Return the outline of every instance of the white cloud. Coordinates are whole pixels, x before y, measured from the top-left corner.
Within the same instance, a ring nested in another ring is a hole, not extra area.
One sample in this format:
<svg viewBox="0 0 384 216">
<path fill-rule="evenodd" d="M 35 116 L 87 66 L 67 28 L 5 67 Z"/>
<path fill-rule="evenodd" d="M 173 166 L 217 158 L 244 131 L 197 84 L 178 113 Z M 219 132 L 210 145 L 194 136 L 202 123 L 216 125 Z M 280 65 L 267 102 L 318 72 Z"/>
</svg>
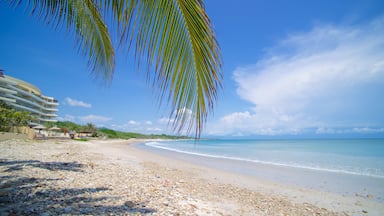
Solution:
<svg viewBox="0 0 384 216">
<path fill-rule="evenodd" d="M 85 123 L 98 123 L 107 122 L 111 120 L 113 118 L 103 116 L 99 116 L 90 114 L 90 115 L 79 117 L 77 118 L 81 121 Z"/>
<path fill-rule="evenodd" d="M 129 120 L 128 123 L 128 125 L 152 125 L 153 124 L 152 121 L 146 121 L 142 122 L 131 120 Z"/>
<path fill-rule="evenodd" d="M 92 106 L 91 104 L 83 102 L 84 101 L 81 101 L 67 97 L 66 99 L 65 97 L 65 103 L 69 105 L 70 106 L 78 107 L 91 108 Z"/>
<path fill-rule="evenodd" d="M 158 121 L 158 123 L 163 124 L 172 124 L 174 121 L 174 119 L 168 118 L 162 117 L 164 118 L 160 118 Z"/>
<path fill-rule="evenodd" d="M 333 129 L 339 127 L 362 128 L 358 125 L 368 125 L 368 128 L 382 127 L 384 120 L 384 102 L 382 95 L 384 91 L 384 19 L 378 19 L 364 26 L 345 27 L 335 26 L 317 26 L 308 32 L 293 34 L 270 49 L 256 64 L 237 68 L 234 72 L 234 79 L 238 85 L 237 92 L 241 98 L 254 104 L 254 108 L 246 112 L 236 112 L 223 117 L 219 122 L 211 127 L 211 133 L 233 134 L 241 132 L 245 134 L 297 134 L 309 128 L 318 128 L 318 133 L 326 132 L 331 133 Z"/>
<path fill-rule="evenodd" d="M 75 116 L 67 114 L 63 117 L 58 117 L 58 120 L 61 121 L 69 121 L 79 123 L 77 124 L 93 123 L 100 127 L 104 126 L 105 125 L 101 124 L 109 121 L 113 119 L 111 118 L 102 116 L 92 115 L 92 114 L 84 116 Z"/>
<path fill-rule="evenodd" d="M 145 134 L 152 133 L 158 133 L 166 131 L 167 130 L 162 129 L 162 127 L 158 125 L 154 125 L 152 121 L 138 121 L 130 120 L 126 123 L 122 124 L 115 124 L 111 125 L 111 128 L 117 130 L 123 131 L 130 132 L 147 133 Z"/>
<path fill-rule="evenodd" d="M 175 121 L 176 117 L 181 117 L 179 116 L 184 115 L 184 117 L 188 119 L 189 118 L 193 118 L 193 111 L 189 109 L 185 108 L 181 108 L 183 109 L 179 109 L 173 112 L 173 115 L 170 117 L 163 117 L 159 119 L 158 119 L 157 123 L 165 125 L 172 125 Z"/>
<path fill-rule="evenodd" d="M 350 133 L 367 134 L 371 134 L 382 133 L 384 132 L 384 128 L 375 128 L 364 127 L 360 128 L 319 128 L 316 130 L 316 134 L 341 134 Z"/>
<path fill-rule="evenodd" d="M 327 128 L 319 127 L 321 128 L 317 128 L 315 132 L 317 134 L 335 134 L 338 132 L 333 128 Z"/>
<path fill-rule="evenodd" d="M 70 121 L 74 122 L 76 117 L 71 115 L 67 115 L 69 114 L 65 115 L 64 117 L 58 117 L 57 120 L 62 121 Z"/>
<path fill-rule="evenodd" d="M 353 128 L 353 131 L 359 133 L 382 133 L 384 132 L 384 128 L 369 128 L 366 127 L 362 128 Z"/>
<path fill-rule="evenodd" d="M 147 133 L 148 132 L 152 132 L 154 133 L 157 132 L 155 133 L 161 132 L 164 130 L 160 128 L 155 128 L 149 127 L 151 128 L 146 128 Z"/>
<path fill-rule="evenodd" d="M 260 135 L 269 135 L 292 134 L 298 134 L 303 131 L 300 125 L 304 125 L 308 120 L 302 119 L 300 115 L 294 116 L 288 116 L 284 114 L 279 115 L 278 113 L 270 112 L 264 110 L 260 110 L 260 112 L 254 113 L 250 113 L 249 111 L 241 112 L 236 112 L 225 116 L 220 119 L 216 124 L 210 125 L 208 133 L 212 135 L 227 135 L 242 136 L 255 134 Z"/>
<path fill-rule="evenodd" d="M 184 107 L 184 108 L 177 110 L 177 114 L 182 115 L 180 114 L 192 115 L 193 114 L 192 110 L 188 109 Z"/>
<path fill-rule="evenodd" d="M 139 125 L 140 123 L 133 120 L 129 120 L 128 123 L 130 125 Z"/>
</svg>

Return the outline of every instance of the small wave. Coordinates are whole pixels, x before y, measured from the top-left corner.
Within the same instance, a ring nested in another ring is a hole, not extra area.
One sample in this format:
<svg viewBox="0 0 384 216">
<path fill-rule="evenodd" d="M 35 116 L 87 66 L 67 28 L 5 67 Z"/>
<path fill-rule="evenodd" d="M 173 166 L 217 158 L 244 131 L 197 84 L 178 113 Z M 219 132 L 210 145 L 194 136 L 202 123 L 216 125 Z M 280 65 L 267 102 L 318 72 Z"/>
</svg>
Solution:
<svg viewBox="0 0 384 216">
<path fill-rule="evenodd" d="M 187 151 L 161 145 L 161 143 L 157 142 L 147 142 L 149 143 L 145 143 L 145 145 L 155 148 L 157 148 L 174 152 L 192 155 L 212 158 L 232 160 L 240 161 L 244 162 L 248 162 L 267 165 L 277 166 L 293 168 L 297 168 L 318 171 L 336 173 L 354 175 L 371 177 L 378 178 L 384 178 L 384 176 L 382 175 L 375 175 L 377 174 L 359 172 L 347 170 L 327 168 L 320 167 L 308 166 L 296 164 L 291 164 L 275 162 L 259 160 L 242 158 L 238 157 L 234 157 L 222 155 L 217 155 L 202 153 Z"/>
<path fill-rule="evenodd" d="M 146 142 L 145 145 L 154 147 L 158 147 L 160 143 L 155 141 L 151 141 L 153 142 Z"/>
</svg>

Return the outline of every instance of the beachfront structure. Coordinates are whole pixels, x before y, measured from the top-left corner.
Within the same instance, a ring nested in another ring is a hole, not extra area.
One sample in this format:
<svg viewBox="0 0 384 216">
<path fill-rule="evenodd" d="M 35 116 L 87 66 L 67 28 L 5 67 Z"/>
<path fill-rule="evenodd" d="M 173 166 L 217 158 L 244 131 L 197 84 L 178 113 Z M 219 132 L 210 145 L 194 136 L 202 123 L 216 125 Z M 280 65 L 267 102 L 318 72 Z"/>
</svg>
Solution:
<svg viewBox="0 0 384 216">
<path fill-rule="evenodd" d="M 31 113 L 35 118 L 34 123 L 41 124 L 47 122 L 57 122 L 56 118 L 57 116 L 59 102 L 52 97 L 49 97 L 42 94 L 39 88 L 31 84 L 13 77 L 7 76 L 0 70 L 0 101 L 3 101 L 18 110 L 26 111 Z"/>
</svg>

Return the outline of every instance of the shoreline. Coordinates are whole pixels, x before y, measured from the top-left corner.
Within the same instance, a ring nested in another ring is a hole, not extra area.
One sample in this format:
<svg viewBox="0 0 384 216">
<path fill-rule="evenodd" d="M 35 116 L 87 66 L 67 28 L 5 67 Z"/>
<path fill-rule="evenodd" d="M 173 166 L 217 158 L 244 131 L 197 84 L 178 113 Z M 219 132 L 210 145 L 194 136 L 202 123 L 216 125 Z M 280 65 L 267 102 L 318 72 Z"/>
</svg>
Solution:
<svg viewBox="0 0 384 216">
<path fill-rule="evenodd" d="M 180 161 L 202 168 L 201 177 L 205 178 L 209 181 L 218 181 L 225 184 L 230 184 L 259 192 L 265 194 L 273 194 L 280 197 L 286 197 L 290 200 L 297 203 L 310 203 L 319 207 L 342 213 L 345 212 L 351 215 L 360 215 L 368 210 L 364 210 L 364 207 L 373 210 L 370 215 L 381 215 L 384 211 L 384 203 L 374 199 L 376 195 L 373 195 L 364 188 L 358 189 L 354 188 L 354 190 L 347 193 L 345 191 L 356 185 L 347 185 L 342 181 L 351 176 L 343 174 L 336 174 L 344 177 L 340 180 L 333 177 L 325 176 L 326 181 L 315 178 L 322 178 L 324 173 L 320 171 L 308 170 L 289 167 L 282 167 L 266 164 L 258 164 L 241 161 L 231 160 L 220 158 L 213 158 L 190 154 L 177 152 L 145 146 L 142 143 L 133 145 L 140 150 L 164 157 L 171 160 Z M 270 172 L 267 174 L 262 173 L 257 175 L 249 174 L 248 169 L 253 169 L 252 172 Z M 316 182 L 302 182 L 304 177 Z M 335 192 L 338 187 L 347 187 L 341 191 Z M 271 180 L 271 175 L 275 177 L 279 175 L 278 179 Z M 332 189 L 324 188 L 333 183 L 336 185 L 331 185 Z M 332 178 L 337 182 L 325 182 Z M 289 180 L 286 178 L 294 176 L 294 180 Z M 181 168 L 186 165 L 182 165 L 181 167 L 175 166 L 177 168 Z M 242 169 L 239 171 L 234 171 L 234 169 Z M 320 182 L 321 185 L 313 185 Z M 358 183 L 358 178 L 354 184 Z"/>
<path fill-rule="evenodd" d="M 380 215 L 384 210 L 383 206 L 364 197 L 348 197 L 268 182 L 257 178 L 238 175 L 190 163 L 139 149 L 137 145 L 147 140 L 92 140 L 87 142 L 71 141 L 10 141 L 0 142 L 0 166 L 1 170 L 0 205 L 0 213 L 13 213 L 38 215 L 71 214 L 112 214 L 122 215 L 127 214 L 150 215 L 333 215 Z"/>
<path fill-rule="evenodd" d="M 347 173 L 331 172 L 320 170 L 272 164 L 260 163 L 250 161 L 219 157 L 213 157 L 196 154 L 169 150 L 141 144 L 137 144 L 137 148 L 167 157 L 185 161 L 194 164 L 219 170 L 226 172 L 257 179 L 263 179 L 270 182 L 280 184 L 323 192 L 334 193 L 344 196 L 354 196 L 367 197 L 384 205 L 384 179 L 377 177 L 351 174 Z"/>
</svg>

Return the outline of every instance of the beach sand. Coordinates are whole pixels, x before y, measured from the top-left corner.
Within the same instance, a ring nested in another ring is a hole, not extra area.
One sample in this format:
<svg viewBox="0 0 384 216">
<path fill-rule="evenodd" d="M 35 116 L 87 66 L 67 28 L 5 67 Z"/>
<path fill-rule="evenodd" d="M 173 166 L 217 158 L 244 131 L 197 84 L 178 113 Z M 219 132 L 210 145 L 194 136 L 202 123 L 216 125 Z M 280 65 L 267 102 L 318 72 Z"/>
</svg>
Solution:
<svg viewBox="0 0 384 216">
<path fill-rule="evenodd" d="M 252 177 L 238 175 L 190 163 L 139 149 L 133 145 L 144 140 L 93 140 L 85 142 L 69 140 L 47 140 L 41 141 L 19 140 L 7 140 L 0 143 L 0 215 L 167 215 L 382 215 L 384 211 L 383 204 L 373 201 L 370 197 L 356 196 L 347 197 L 340 195 L 279 184 Z"/>
</svg>

